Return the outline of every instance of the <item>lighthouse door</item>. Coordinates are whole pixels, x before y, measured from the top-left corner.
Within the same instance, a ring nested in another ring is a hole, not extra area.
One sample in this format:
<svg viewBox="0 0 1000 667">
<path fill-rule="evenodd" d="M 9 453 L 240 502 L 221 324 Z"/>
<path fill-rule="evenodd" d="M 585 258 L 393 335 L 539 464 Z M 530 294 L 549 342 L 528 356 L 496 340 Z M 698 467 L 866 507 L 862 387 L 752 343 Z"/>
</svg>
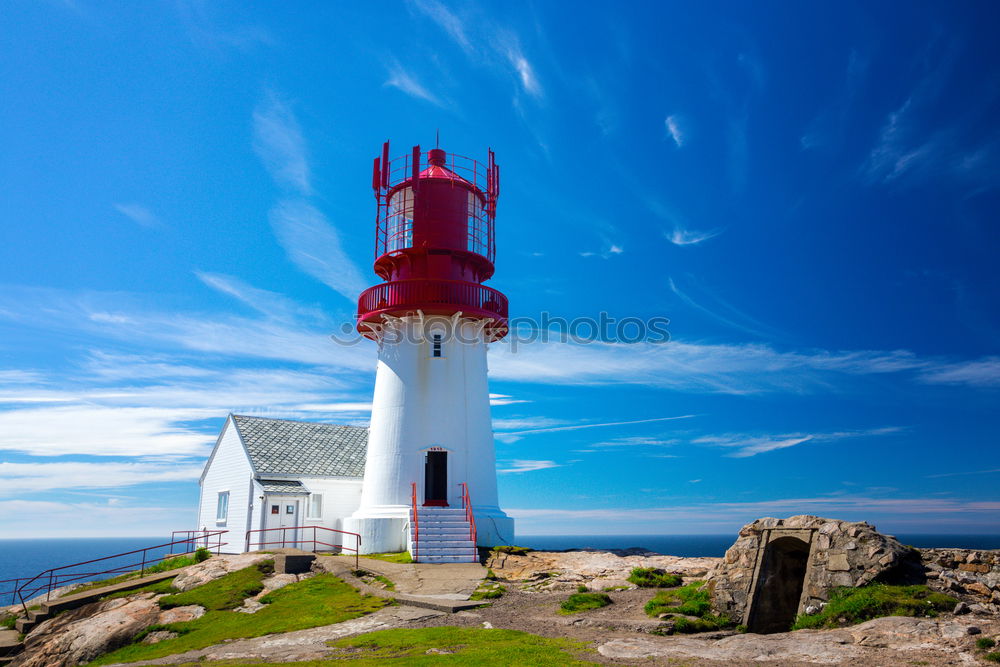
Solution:
<svg viewBox="0 0 1000 667">
<path fill-rule="evenodd" d="M 426 456 L 425 469 L 425 506 L 447 506 L 447 452 L 441 451 L 429 451 Z"/>
</svg>

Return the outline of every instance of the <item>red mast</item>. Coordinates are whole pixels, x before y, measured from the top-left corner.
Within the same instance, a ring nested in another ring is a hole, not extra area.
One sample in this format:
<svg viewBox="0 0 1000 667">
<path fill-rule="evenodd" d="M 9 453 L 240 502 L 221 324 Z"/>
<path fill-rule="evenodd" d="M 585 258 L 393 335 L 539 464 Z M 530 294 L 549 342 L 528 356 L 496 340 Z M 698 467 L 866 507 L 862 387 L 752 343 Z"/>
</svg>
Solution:
<svg viewBox="0 0 1000 667">
<path fill-rule="evenodd" d="M 425 154 L 416 145 L 410 155 L 389 159 L 389 145 L 386 141 L 381 156 L 374 159 L 373 184 L 377 206 L 374 271 L 384 282 L 366 290 L 360 295 L 358 309 L 358 331 L 369 338 L 376 338 L 369 324 L 382 323 L 384 315 L 401 316 L 423 313 L 451 316 L 460 312 L 465 318 L 486 320 L 490 339 L 498 340 L 507 334 L 508 303 L 505 294 L 481 284 L 494 274 L 494 221 L 499 188 L 499 168 L 490 149 L 485 163 L 434 148 Z"/>
</svg>

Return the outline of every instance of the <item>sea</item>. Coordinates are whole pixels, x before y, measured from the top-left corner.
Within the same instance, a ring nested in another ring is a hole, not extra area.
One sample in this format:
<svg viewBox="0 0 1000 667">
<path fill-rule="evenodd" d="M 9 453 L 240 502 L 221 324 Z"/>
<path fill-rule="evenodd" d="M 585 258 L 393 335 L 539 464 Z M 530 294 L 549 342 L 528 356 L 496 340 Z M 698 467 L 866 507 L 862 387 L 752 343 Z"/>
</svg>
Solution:
<svg viewBox="0 0 1000 667">
<path fill-rule="evenodd" d="M 48 569 L 69 565 L 157 545 L 169 541 L 161 537 L 131 538 L 0 539 L 0 605 L 12 604 L 13 600 L 8 592 L 13 586 L 7 580 L 32 577 Z M 516 538 L 517 545 L 540 550 L 596 549 L 601 550 L 639 548 L 662 554 L 688 557 L 701 556 L 722 556 L 735 539 L 735 534 L 714 535 L 523 535 Z M 919 547 L 947 547 L 985 550 L 1000 549 L 1000 535 L 974 535 L 898 534 L 897 538 L 903 543 Z M 133 554 L 70 569 L 75 573 L 100 572 L 115 568 L 137 568 L 142 554 Z M 148 551 L 147 560 L 156 561 L 170 550 L 164 547 Z M 85 579 L 96 579 L 111 575 L 97 575 Z"/>
</svg>

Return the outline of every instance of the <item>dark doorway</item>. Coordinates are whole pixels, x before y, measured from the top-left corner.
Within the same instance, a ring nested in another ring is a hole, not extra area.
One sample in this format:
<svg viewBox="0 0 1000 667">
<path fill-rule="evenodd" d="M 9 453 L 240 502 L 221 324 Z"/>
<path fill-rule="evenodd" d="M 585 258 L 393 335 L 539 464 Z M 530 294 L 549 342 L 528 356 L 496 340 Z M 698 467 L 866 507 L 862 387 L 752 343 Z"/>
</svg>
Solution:
<svg viewBox="0 0 1000 667">
<path fill-rule="evenodd" d="M 431 451 L 427 453 L 425 465 L 425 506 L 447 506 L 447 490 L 448 486 L 447 473 L 447 452 Z"/>
<path fill-rule="evenodd" d="M 795 537 L 782 537 L 769 542 L 766 546 L 747 625 L 750 632 L 763 634 L 789 631 L 796 617 L 808 564 L 809 544 Z"/>
</svg>

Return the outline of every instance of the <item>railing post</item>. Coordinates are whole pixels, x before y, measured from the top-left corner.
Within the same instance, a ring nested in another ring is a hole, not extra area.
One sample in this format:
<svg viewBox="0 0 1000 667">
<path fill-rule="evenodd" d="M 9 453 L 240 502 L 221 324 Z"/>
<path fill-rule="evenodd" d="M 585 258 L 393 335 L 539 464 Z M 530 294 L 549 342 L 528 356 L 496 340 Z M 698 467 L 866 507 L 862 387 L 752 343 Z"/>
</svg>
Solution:
<svg viewBox="0 0 1000 667">
<path fill-rule="evenodd" d="M 46 602 L 50 599 L 51 592 L 53 587 L 53 578 L 54 572 L 50 569 L 49 575 L 49 579 L 46 596 Z"/>
<path fill-rule="evenodd" d="M 140 571 L 140 578 L 144 575 L 145 563 L 147 553 L 146 550 L 143 550 L 142 555 L 142 561 Z"/>
</svg>

